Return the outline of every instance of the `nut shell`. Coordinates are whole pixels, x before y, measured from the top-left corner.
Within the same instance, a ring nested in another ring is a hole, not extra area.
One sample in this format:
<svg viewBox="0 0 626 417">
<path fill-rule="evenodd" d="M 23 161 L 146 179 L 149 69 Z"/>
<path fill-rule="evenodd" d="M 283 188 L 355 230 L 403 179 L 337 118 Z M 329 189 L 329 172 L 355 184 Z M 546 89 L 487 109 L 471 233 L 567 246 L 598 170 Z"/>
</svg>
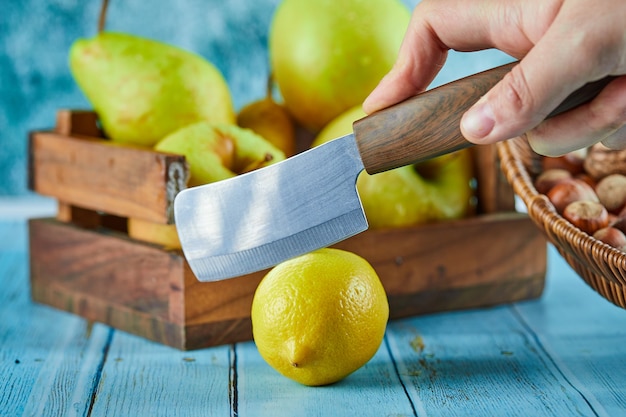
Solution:
<svg viewBox="0 0 626 417">
<path fill-rule="evenodd" d="M 607 227 L 609 224 L 609 214 L 605 207 L 601 203 L 593 201 L 576 201 L 569 204 L 563 211 L 563 217 L 569 221 L 575 226 L 590 235 L 592 235 L 598 230 Z"/>
<path fill-rule="evenodd" d="M 620 230 L 614 227 L 609 226 L 598 230 L 593 235 L 594 238 L 603 242 L 613 247 L 622 251 L 626 251 L 626 235 Z"/>
<path fill-rule="evenodd" d="M 536 179 L 534 183 L 536 189 L 539 193 L 546 194 L 557 184 L 569 179 L 573 178 L 571 173 L 567 170 L 559 168 L 553 168 L 542 172 Z"/>
<path fill-rule="evenodd" d="M 552 203 L 559 214 L 562 214 L 564 209 L 572 202 L 585 200 L 599 202 L 599 200 L 593 188 L 585 182 L 579 179 L 571 178 L 573 179 L 566 180 L 557 184 L 548 192 L 547 196 Z"/>
<path fill-rule="evenodd" d="M 606 208 L 610 212 L 616 214 L 620 213 L 626 205 L 626 176 L 621 174 L 610 174 L 599 181 L 595 188 L 596 193 L 600 201 Z"/>
<path fill-rule="evenodd" d="M 596 180 L 598 180 L 609 175 L 617 173 L 626 175 L 626 150 L 613 150 L 599 143 L 594 145 L 589 149 L 583 165 L 586 173 Z"/>
<path fill-rule="evenodd" d="M 542 160 L 542 164 L 543 172 L 552 169 L 564 169 L 568 171 L 573 175 L 576 175 L 584 172 L 584 161 L 586 157 L 586 149 L 575 150 L 558 157 L 544 157 Z"/>
</svg>

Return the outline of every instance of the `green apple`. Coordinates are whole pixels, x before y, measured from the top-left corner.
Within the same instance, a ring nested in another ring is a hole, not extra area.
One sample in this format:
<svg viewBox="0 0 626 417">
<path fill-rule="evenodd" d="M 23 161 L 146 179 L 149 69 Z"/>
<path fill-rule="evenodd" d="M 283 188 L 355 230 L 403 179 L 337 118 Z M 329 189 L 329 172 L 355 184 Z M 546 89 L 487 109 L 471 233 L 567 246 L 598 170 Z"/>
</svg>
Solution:
<svg viewBox="0 0 626 417">
<path fill-rule="evenodd" d="M 398 0 L 283 0 L 279 5 L 271 22 L 269 40 L 270 63 L 276 83 L 288 110 L 301 125 L 316 132 L 340 114 L 363 101 L 380 80 L 393 66 L 410 19 L 410 13 L 407 7 Z"/>
<path fill-rule="evenodd" d="M 233 177 L 240 174 L 278 162 L 285 159 L 284 153 L 269 142 L 251 130 L 234 125 L 222 124 L 213 124 L 206 122 L 198 122 L 180 129 L 162 139 L 155 145 L 154 150 L 184 155 L 190 166 L 190 175 L 189 186 L 195 186 L 214 182 Z"/>
<path fill-rule="evenodd" d="M 123 33 L 102 32 L 92 38 L 76 40 L 71 47 L 69 55 L 70 69 L 77 83 L 98 114 L 105 133 L 112 140 L 124 143 L 151 146 L 170 133 L 184 126 L 200 121 L 235 124 L 235 115 L 230 91 L 224 77 L 215 66 L 198 55 L 163 43 Z"/>
<path fill-rule="evenodd" d="M 465 149 L 421 163 L 402 167 L 373 175 L 362 172 L 357 179 L 357 187 L 370 227 L 375 228 L 404 227 L 437 221 L 462 218 L 471 212 L 474 193 L 472 184 L 474 176 L 473 163 L 469 149 Z M 351 132 L 353 122 L 366 115 L 360 106 L 356 106 L 339 116 L 328 124 L 315 139 L 312 146 L 317 146 L 323 143 Z"/>
</svg>

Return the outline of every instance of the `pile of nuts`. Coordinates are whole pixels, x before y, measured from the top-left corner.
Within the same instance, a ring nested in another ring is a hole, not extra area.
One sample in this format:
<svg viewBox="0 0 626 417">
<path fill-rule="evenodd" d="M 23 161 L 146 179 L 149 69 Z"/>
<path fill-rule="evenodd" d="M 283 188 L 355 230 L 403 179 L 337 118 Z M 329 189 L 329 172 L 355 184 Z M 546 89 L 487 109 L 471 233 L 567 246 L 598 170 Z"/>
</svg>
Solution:
<svg viewBox="0 0 626 417">
<path fill-rule="evenodd" d="M 605 243 L 626 253 L 626 151 L 611 150 L 598 143 L 586 150 L 572 152 L 558 158 L 544 157 L 542 161 L 543 167 L 542 173 L 535 178 L 535 187 L 538 192 L 546 195 L 560 215 L 584 232 Z"/>
</svg>

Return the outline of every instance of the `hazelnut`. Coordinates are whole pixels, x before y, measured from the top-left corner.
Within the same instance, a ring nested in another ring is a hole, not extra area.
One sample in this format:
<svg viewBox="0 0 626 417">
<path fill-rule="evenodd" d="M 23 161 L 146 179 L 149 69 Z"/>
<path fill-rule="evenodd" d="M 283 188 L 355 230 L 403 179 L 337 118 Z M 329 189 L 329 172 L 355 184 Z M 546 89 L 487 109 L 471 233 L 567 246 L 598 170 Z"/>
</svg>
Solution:
<svg viewBox="0 0 626 417">
<path fill-rule="evenodd" d="M 601 143 L 597 143 L 590 148 L 584 161 L 584 166 L 585 172 L 593 178 L 597 180 L 611 174 L 617 173 L 626 174 L 626 150 L 616 150 L 608 148 Z"/>
<path fill-rule="evenodd" d="M 571 174 L 567 169 L 550 169 L 543 172 L 537 177 L 534 184 L 536 189 L 539 193 L 546 194 L 557 184 L 564 181 L 564 180 L 572 178 Z"/>
<path fill-rule="evenodd" d="M 624 233 L 626 233 L 626 217 L 623 212 L 619 214 L 621 215 L 611 215 L 611 213 L 609 213 L 610 217 L 613 216 L 613 219 L 610 221 L 609 225 L 618 229 Z"/>
<path fill-rule="evenodd" d="M 564 169 L 574 175 L 584 172 L 584 163 L 586 155 L 586 149 L 573 151 L 558 157 L 544 157 L 542 160 L 542 164 L 543 172 L 552 169 Z"/>
<path fill-rule="evenodd" d="M 600 201 L 606 208 L 610 212 L 618 214 L 626 205 L 626 176 L 621 174 L 611 174 L 601 179 L 597 184 L 595 188 L 596 193 Z"/>
<path fill-rule="evenodd" d="M 609 226 L 598 230 L 593 234 L 594 238 L 603 242 L 622 251 L 626 251 L 626 235 L 620 230 L 614 227 Z"/>
<path fill-rule="evenodd" d="M 595 189 L 597 183 L 598 182 L 589 175 L 583 172 L 574 176 L 574 178 L 580 179 L 581 180 L 585 182 Z"/>
<path fill-rule="evenodd" d="M 599 202 L 599 200 L 593 188 L 585 182 L 579 179 L 571 178 L 573 179 L 565 180 L 557 184 L 548 192 L 547 197 L 552 203 L 559 214 L 562 214 L 566 206 L 575 201 L 583 201 L 585 200 Z"/>
<path fill-rule="evenodd" d="M 605 207 L 600 202 L 583 200 L 581 201 L 575 201 L 566 206 L 563 212 L 563 217 L 569 221 L 575 226 L 587 233 L 591 235 L 598 230 L 607 227 L 609 224 L 609 214 Z"/>
</svg>

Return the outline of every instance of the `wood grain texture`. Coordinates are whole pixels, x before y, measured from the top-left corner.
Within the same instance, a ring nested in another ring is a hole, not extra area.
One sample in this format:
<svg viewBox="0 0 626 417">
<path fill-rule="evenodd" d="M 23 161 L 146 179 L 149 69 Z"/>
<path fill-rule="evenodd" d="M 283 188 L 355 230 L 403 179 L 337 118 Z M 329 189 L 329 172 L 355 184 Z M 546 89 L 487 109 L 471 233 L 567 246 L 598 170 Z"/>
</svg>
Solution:
<svg viewBox="0 0 626 417">
<path fill-rule="evenodd" d="M 540 295 L 543 289 L 546 267 L 546 245 L 544 237 L 525 215 L 517 213 L 479 216 L 458 221 L 442 222 L 412 228 L 369 231 L 339 243 L 335 247 L 351 251 L 362 256 L 370 262 L 381 278 L 389 299 L 392 317 L 403 317 L 431 312 L 491 305 L 536 297 Z"/>
<path fill-rule="evenodd" d="M 57 133 L 37 132 L 33 134 L 31 175 L 34 189 L 45 194 L 46 189 L 60 200 L 57 221 L 50 219 L 33 220 L 30 224 L 32 291 L 34 300 L 179 349 L 192 349 L 250 340 L 252 335 L 249 315 L 254 292 L 265 271 L 230 280 L 208 283 L 197 281 L 181 253 L 131 239 L 126 234 L 126 215 L 143 210 L 143 218 L 168 212 L 172 207 L 154 211 L 155 203 L 134 190 L 136 186 L 160 196 L 161 202 L 169 180 L 160 177 L 169 156 L 142 149 L 113 144 L 99 138 L 78 136 L 82 134 L 97 134 L 93 112 L 62 111 L 58 113 Z M 367 231 L 334 246 L 365 257 L 376 269 L 387 291 L 392 318 L 443 311 L 494 305 L 541 296 L 545 280 L 545 240 L 526 215 L 508 212 L 513 204 L 512 191 L 496 179 L 499 174 L 494 146 L 474 148 L 480 215 L 462 220 L 398 229 Z M 115 161 L 99 170 L 94 170 L 101 161 Z M 86 155 L 96 163 L 78 162 Z M 128 175 L 136 177 L 137 183 L 127 183 Z M 516 239 L 502 238 L 514 234 Z"/>
<path fill-rule="evenodd" d="M 213 282 L 198 282 L 181 253 L 130 239 L 124 234 L 103 228 L 87 229 L 49 219 L 30 220 L 31 283 L 33 300 L 181 349 L 195 349 L 252 339 L 250 312 L 253 296 L 258 284 L 267 270 L 229 280 Z M 488 306 L 541 296 L 545 280 L 546 256 L 545 239 L 524 214 L 511 213 L 478 217 L 405 229 L 369 230 L 334 246 L 364 256 L 377 271 L 387 292 L 392 318 L 442 311 Z M 503 233 L 515 235 L 516 239 L 500 239 Z"/>
<path fill-rule="evenodd" d="M 31 132 L 29 144 L 30 148 L 29 184 L 31 189 L 40 194 L 56 198 L 65 203 L 124 217 L 135 217 L 162 223 L 173 223 L 173 201 L 176 194 L 187 185 L 189 173 L 187 165 L 183 156 L 156 152 L 150 149 L 116 144 L 106 140 L 85 136 L 67 136 L 52 132 Z"/>
<path fill-rule="evenodd" d="M 185 352 L 98 324 L 91 325 L 79 317 L 29 301 L 28 258 L 28 226 L 23 222 L 0 221 L 0 416 L 175 416 L 186 417 L 207 416 L 273 417 L 292 416 L 465 416 L 470 415 L 551 417 L 556 415 L 621 416 L 626 408 L 626 354 L 625 350 L 626 314 L 586 286 L 551 246 L 548 253 L 548 279 L 545 293 L 540 299 L 491 308 L 425 315 L 390 322 L 382 346 L 371 361 L 338 384 L 320 388 L 304 387 L 279 375 L 262 360 L 253 343 L 249 342 Z"/>
<path fill-rule="evenodd" d="M 471 146 L 460 133 L 460 121 L 463 114 L 508 73 L 518 63 L 515 62 L 475 74 L 432 89 L 390 107 L 374 113 L 354 123 L 354 131 L 361 156 L 366 170 L 372 174 L 425 160 Z M 587 84 L 570 95 L 552 112 L 546 117 L 552 117 L 586 102 L 596 96 L 614 77 L 608 77 L 598 81 Z"/>
<path fill-rule="evenodd" d="M 34 300 L 162 343 L 182 349 L 193 349 L 251 339 L 249 312 L 253 291 L 261 278 L 260 274 L 214 283 L 199 283 L 192 274 L 182 255 L 177 252 L 169 252 L 152 245 L 130 240 L 122 234 L 106 230 L 90 230 L 48 219 L 30 220 L 30 265 L 32 296 Z"/>
<path fill-rule="evenodd" d="M 384 344 L 367 364 L 343 380 L 330 386 L 314 388 L 303 386 L 281 375 L 264 362 L 253 343 L 242 343 L 235 346 L 236 364 L 236 387 L 240 399 L 236 410 L 239 416 L 265 415 L 270 416 L 321 416 L 345 417 L 388 416 L 414 416 L 414 410 L 402 387 L 400 380 L 394 368 L 394 361 Z"/>
<path fill-rule="evenodd" d="M 510 71 L 514 64 L 508 64 L 443 85 L 377 112 L 354 123 L 353 127 L 359 149 L 366 171 L 372 174 L 425 160 L 471 146 L 460 133 L 460 120 L 463 113 Z"/>
<path fill-rule="evenodd" d="M 61 109 L 57 111 L 55 132 L 65 136 L 79 135 L 80 136 L 88 136 L 98 138 L 104 138 L 103 133 L 98 124 L 98 116 L 95 112 L 87 110 L 77 110 Z"/>
<path fill-rule="evenodd" d="M 32 303 L 29 297 L 28 278 L 28 239 L 27 226 L 23 221 L 5 222 L 0 221 L 0 282 L 2 289 L 0 293 L 0 416 L 37 416 L 86 415 L 99 365 L 102 359 L 102 351 L 109 331 L 98 326 L 90 331 L 84 319 Z"/>
<path fill-rule="evenodd" d="M 477 213 L 489 214 L 501 212 L 515 212 L 515 204 L 514 193 L 501 170 L 500 163 L 496 147 L 492 145 L 479 145 L 472 148 L 472 154 L 475 168 L 474 172 L 478 186 L 476 190 L 477 206 Z"/>
<path fill-rule="evenodd" d="M 522 303 L 513 307 L 513 311 L 527 328 L 537 342 L 550 356 L 570 385 L 580 392 L 593 409 L 594 415 L 609 416 L 623 415 L 626 408 L 626 385 L 620 376 L 626 375 L 626 346 L 623 342 L 626 337 L 626 312 L 594 292 L 586 283 L 576 276 L 572 268 L 563 260 L 554 247 L 550 245 L 549 252 L 550 261 L 548 272 L 554 279 L 549 280 L 546 289 L 545 297 L 532 303 Z"/>
<path fill-rule="evenodd" d="M 388 332 L 389 346 L 408 396 L 416 406 L 419 415 L 436 416 L 466 416 L 501 415 L 511 416 L 566 415 L 595 415 L 583 396 L 563 376 L 549 355 L 542 348 L 507 306 L 493 309 L 410 319 L 391 323 Z"/>
<path fill-rule="evenodd" d="M 58 200 L 57 205 L 58 209 L 56 219 L 65 223 L 72 223 L 82 228 L 89 229 L 104 228 L 122 233 L 127 234 L 128 230 L 126 218 L 105 213 L 96 211 L 73 205 Z"/>
<path fill-rule="evenodd" d="M 188 416 L 229 416 L 231 407 L 229 396 L 230 360 L 230 346 L 225 346 L 191 352 L 181 352 L 162 345 L 147 343 L 140 338 L 117 331 L 107 351 L 107 359 L 102 369 L 102 374 L 106 376 L 97 387 L 99 392 L 107 395 L 96 395 L 89 416 L 149 416 L 153 417 Z"/>
</svg>

